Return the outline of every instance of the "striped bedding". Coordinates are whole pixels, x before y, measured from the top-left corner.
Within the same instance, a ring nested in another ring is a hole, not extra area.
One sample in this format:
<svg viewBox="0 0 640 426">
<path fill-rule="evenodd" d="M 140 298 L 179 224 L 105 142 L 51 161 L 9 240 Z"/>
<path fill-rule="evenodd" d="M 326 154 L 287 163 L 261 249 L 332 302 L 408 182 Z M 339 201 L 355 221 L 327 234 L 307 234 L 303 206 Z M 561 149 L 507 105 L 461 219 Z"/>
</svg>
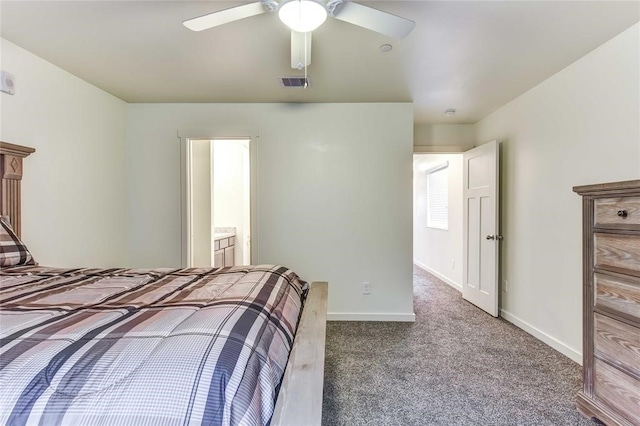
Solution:
<svg viewBox="0 0 640 426">
<path fill-rule="evenodd" d="M 83 425 L 257 425 L 269 423 L 301 310 L 307 285 L 293 272 L 284 267 L 262 265 L 249 267 L 172 269 L 61 269 L 32 266 L 4 268 L 0 272 L 0 424 Z"/>
</svg>

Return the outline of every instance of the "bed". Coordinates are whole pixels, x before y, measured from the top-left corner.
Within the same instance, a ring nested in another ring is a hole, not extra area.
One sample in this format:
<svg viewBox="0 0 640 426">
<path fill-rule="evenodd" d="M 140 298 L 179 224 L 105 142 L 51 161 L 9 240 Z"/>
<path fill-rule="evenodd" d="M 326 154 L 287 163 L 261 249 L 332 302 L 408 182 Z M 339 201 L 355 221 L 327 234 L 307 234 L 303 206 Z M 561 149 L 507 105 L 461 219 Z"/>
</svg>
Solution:
<svg viewBox="0 0 640 426">
<path fill-rule="evenodd" d="M 306 283 L 290 269 L 275 265 L 216 268 L 112 269 L 43 267 L 35 264 L 26 247 L 20 245 L 20 182 L 23 158 L 34 150 L 0 142 L 2 173 L 1 213 L 9 218 L 0 221 L 0 257 L 4 262 L 0 272 L 0 424 L 170 425 L 174 424 L 249 425 L 317 425 L 321 423 L 327 283 Z"/>
</svg>

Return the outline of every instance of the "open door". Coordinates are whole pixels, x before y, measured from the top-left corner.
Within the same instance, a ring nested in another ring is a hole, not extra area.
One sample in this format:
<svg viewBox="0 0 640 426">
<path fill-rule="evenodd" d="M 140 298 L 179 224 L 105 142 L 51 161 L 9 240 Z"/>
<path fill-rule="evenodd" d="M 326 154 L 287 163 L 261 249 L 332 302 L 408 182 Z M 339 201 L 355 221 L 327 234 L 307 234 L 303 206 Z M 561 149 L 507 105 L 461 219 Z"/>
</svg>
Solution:
<svg viewBox="0 0 640 426">
<path fill-rule="evenodd" d="M 499 285 L 498 281 L 499 249 L 499 243 L 502 238 L 498 233 L 499 229 L 499 201 L 498 186 L 499 176 L 498 145 L 497 141 L 492 141 L 463 153 L 463 194 L 464 216 L 463 230 L 464 240 L 463 267 L 463 298 L 484 310 L 495 317 L 498 317 L 498 303 Z"/>
</svg>

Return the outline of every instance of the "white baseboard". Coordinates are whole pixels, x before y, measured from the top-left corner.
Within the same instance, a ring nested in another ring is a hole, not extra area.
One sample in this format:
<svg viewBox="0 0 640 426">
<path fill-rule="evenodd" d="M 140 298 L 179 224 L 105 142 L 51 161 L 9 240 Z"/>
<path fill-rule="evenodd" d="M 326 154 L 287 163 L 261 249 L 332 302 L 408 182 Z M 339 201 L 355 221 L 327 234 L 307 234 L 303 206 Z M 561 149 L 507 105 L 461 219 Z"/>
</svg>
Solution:
<svg viewBox="0 0 640 426">
<path fill-rule="evenodd" d="M 415 313 L 343 313 L 327 312 L 327 321 L 373 321 L 396 322 L 415 322 Z"/>
<path fill-rule="evenodd" d="M 438 278 L 448 284 L 455 289 L 461 292 L 462 290 L 462 285 L 459 284 L 438 272 L 429 267 L 422 263 L 414 259 L 414 264 L 420 268 L 430 273 Z"/>
<path fill-rule="evenodd" d="M 580 365 L 582 365 L 582 354 L 578 351 L 570 347 L 556 339 L 519 318 L 500 308 L 500 316 L 509 322 L 520 328 L 535 337 Z"/>
</svg>

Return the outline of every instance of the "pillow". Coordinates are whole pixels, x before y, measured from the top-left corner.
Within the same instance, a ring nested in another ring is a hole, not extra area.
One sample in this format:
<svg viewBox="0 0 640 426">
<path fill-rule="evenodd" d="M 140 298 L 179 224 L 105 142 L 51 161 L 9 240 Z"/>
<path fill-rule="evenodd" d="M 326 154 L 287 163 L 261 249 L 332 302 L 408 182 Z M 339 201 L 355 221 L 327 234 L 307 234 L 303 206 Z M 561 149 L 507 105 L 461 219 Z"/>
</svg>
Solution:
<svg viewBox="0 0 640 426">
<path fill-rule="evenodd" d="M 0 218 L 0 267 L 4 267 L 22 265 L 35 265 L 35 261 L 25 245 L 22 242 L 15 233 L 9 224 L 4 218 Z"/>
</svg>

